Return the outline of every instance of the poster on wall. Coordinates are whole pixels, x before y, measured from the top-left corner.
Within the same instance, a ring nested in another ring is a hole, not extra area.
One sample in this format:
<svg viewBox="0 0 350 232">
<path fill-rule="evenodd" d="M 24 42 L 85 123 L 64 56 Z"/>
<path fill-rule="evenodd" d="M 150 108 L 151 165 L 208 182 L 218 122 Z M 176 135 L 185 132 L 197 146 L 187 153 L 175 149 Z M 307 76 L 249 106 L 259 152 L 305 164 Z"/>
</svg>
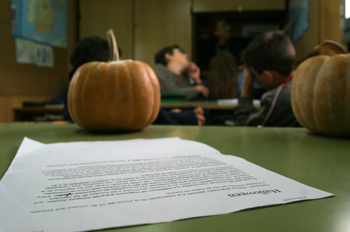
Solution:
<svg viewBox="0 0 350 232">
<path fill-rule="evenodd" d="M 16 59 L 17 63 L 28 64 L 35 64 L 36 62 L 36 52 L 35 54 L 36 48 L 36 44 L 32 41 L 16 38 Z"/>
<path fill-rule="evenodd" d="M 18 38 L 16 38 L 16 61 L 19 63 L 36 65 L 44 67 L 54 67 L 54 53 L 52 47 L 50 46 L 39 44 L 32 41 Z"/>
<path fill-rule="evenodd" d="M 11 0 L 11 33 L 13 36 L 22 38 L 46 44 L 60 48 L 67 49 L 67 12 L 68 4 L 67 0 Z"/>
<path fill-rule="evenodd" d="M 294 44 L 300 39 L 301 39 L 304 34 L 309 28 L 309 14 L 308 16 L 309 9 L 309 0 L 290 0 L 289 3 L 289 21 L 293 27 L 291 34 L 291 40 Z"/>
<path fill-rule="evenodd" d="M 36 44 L 36 65 L 44 67 L 53 67 L 54 65 L 54 60 L 53 51 L 52 47 L 44 45 Z"/>
</svg>

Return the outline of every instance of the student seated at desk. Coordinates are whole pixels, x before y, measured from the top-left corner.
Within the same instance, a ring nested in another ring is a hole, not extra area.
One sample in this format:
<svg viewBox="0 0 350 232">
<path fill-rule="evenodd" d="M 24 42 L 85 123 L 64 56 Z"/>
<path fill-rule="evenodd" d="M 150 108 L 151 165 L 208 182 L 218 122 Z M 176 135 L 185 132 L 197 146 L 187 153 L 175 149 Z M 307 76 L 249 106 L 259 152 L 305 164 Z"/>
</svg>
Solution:
<svg viewBox="0 0 350 232">
<path fill-rule="evenodd" d="M 238 67 L 237 62 L 235 58 L 230 52 L 226 52 L 216 54 L 210 61 L 209 70 L 207 80 L 209 91 L 210 89 L 209 96 L 209 100 L 229 99 L 233 99 L 238 97 L 237 75 L 238 71 Z"/>
<path fill-rule="evenodd" d="M 74 48 L 70 57 L 70 61 L 73 68 L 74 69 L 70 72 L 69 79 L 71 79 L 75 71 L 82 65 L 88 62 L 97 61 L 102 62 L 106 62 L 109 60 L 110 56 L 108 41 L 106 39 L 98 37 L 86 37 L 77 44 L 75 48 Z M 204 113 L 201 108 L 197 108 L 193 110 L 174 111 L 170 111 L 160 110 L 157 118 L 153 124 L 161 124 L 184 125 L 203 125 L 205 121 Z M 63 120 L 71 121 L 72 123 L 72 119 L 70 116 L 67 105 L 67 99 L 65 102 Z"/>
<path fill-rule="evenodd" d="M 202 84 L 202 80 L 200 78 L 200 70 L 198 66 L 194 63 L 189 61 L 187 54 L 178 45 L 174 45 L 165 47 L 159 51 L 155 56 L 155 62 L 156 64 L 153 68 L 159 80 L 161 89 L 161 93 L 181 93 L 185 94 L 187 100 L 204 100 L 208 97 L 209 91 L 207 87 Z"/>
<path fill-rule="evenodd" d="M 291 104 L 291 82 L 294 73 L 295 49 L 288 36 L 282 32 L 277 31 L 275 32 L 266 32 L 256 37 L 248 46 L 243 53 L 244 71 L 244 77 L 242 90 L 238 105 L 235 110 L 235 120 L 234 124 L 237 126 L 270 126 L 287 127 L 300 126 L 294 115 Z M 255 78 L 257 79 L 263 88 L 268 91 L 261 96 L 261 106 L 259 110 L 256 110 L 252 103 L 252 91 Z"/>
</svg>

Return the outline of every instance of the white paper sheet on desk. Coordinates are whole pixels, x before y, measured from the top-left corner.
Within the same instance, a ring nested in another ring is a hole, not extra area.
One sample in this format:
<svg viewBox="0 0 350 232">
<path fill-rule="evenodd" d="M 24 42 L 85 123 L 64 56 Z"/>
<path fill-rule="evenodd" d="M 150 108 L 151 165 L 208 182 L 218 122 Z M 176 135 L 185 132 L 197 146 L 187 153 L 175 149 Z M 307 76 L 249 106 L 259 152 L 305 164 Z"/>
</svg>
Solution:
<svg viewBox="0 0 350 232">
<path fill-rule="evenodd" d="M 238 105 L 239 101 L 238 97 L 233 99 L 219 99 L 218 102 L 219 105 Z M 256 99 L 253 99 L 253 102 L 252 102 L 254 106 L 259 107 L 260 107 L 261 103 L 261 101 Z"/>
<path fill-rule="evenodd" d="M 220 152 L 204 144 L 175 138 L 147 140 L 143 139 L 111 142 L 83 142 L 48 144 L 42 144 L 29 139 L 24 140 L 12 164 L 0 182 L 0 231 L 82 231 L 154 223 L 166 222 L 188 218 L 229 213 L 245 209 L 327 197 L 334 195 L 302 184 L 262 168 L 238 157 L 220 154 Z"/>
</svg>

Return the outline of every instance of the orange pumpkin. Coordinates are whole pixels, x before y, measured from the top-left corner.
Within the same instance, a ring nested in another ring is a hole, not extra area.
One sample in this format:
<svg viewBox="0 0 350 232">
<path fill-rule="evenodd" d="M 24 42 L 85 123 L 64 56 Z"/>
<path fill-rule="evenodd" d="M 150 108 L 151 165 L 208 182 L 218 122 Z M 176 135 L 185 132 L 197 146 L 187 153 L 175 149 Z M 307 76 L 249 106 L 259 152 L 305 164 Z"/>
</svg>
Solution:
<svg viewBox="0 0 350 232">
<path fill-rule="evenodd" d="M 321 55 L 314 57 L 308 59 L 299 65 L 294 75 L 292 83 L 292 90 L 291 94 L 292 106 L 295 116 L 302 125 L 312 131 L 323 134 L 334 136 L 345 137 L 350 136 L 350 57 L 341 46 L 331 41 L 326 41 L 317 48 L 329 47 L 339 53 L 344 53 L 335 55 L 331 57 L 325 55 Z"/>
<path fill-rule="evenodd" d="M 126 60 L 124 61 L 98 62 L 90 62 L 79 67 L 73 76 L 69 86 L 68 99 L 68 108 L 72 118 L 77 124 L 86 129 L 92 131 L 133 131 L 143 129 L 152 123 L 156 118 L 158 114 L 160 106 L 160 88 L 158 79 L 152 68 L 144 62 L 138 61 Z M 109 39 L 110 45 L 115 43 L 113 32 L 109 31 Z M 113 47 L 114 60 L 117 60 L 118 56 L 114 54 L 117 48 Z M 114 41 L 110 42 L 111 37 Z"/>
</svg>

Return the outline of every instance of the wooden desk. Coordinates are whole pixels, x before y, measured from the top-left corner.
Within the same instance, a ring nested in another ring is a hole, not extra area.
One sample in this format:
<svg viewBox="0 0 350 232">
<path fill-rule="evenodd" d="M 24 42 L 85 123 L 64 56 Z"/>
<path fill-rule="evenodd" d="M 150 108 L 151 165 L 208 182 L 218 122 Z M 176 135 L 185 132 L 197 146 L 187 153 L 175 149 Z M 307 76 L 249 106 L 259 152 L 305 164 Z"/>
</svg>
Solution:
<svg viewBox="0 0 350 232">
<path fill-rule="evenodd" d="M 118 231 L 139 232 L 150 231 L 154 232 L 203 231 L 218 231 L 222 232 L 231 231 L 294 231 L 340 232 L 350 231 L 350 224 L 349 220 L 350 212 L 350 140 L 310 135 L 305 128 L 261 128 L 227 127 L 165 126 L 151 126 L 139 132 L 123 134 L 93 134 L 83 130 L 75 124 L 68 124 L 64 125 L 36 123 L 0 123 L 0 178 L 5 173 L 25 136 L 43 143 L 78 141 L 121 140 L 139 138 L 149 138 L 172 137 L 177 136 L 181 138 L 202 142 L 217 149 L 222 153 L 242 157 L 249 161 L 275 172 L 310 186 L 335 194 L 335 197 L 318 200 L 299 202 L 275 206 L 251 209 L 229 214 L 183 220 L 173 222 L 105 230 L 103 231 Z"/>
<path fill-rule="evenodd" d="M 228 126 L 232 125 L 234 120 L 233 115 L 234 110 L 238 103 L 238 99 L 231 99 L 235 101 L 228 100 L 220 101 L 209 101 L 189 102 L 191 101 L 183 102 L 161 102 L 161 109 L 169 110 L 174 108 L 185 109 L 192 109 L 197 107 L 201 107 L 205 110 L 205 114 L 206 120 L 205 125 L 228 125 Z M 260 101 L 254 100 L 253 104 L 257 110 L 260 108 Z"/>
<path fill-rule="evenodd" d="M 43 117 L 48 114 L 51 115 L 63 115 L 63 106 L 50 106 L 46 107 L 22 107 L 13 109 L 14 115 L 14 121 L 35 121 L 35 116 Z M 183 108 L 181 109 L 201 107 L 204 109 L 215 110 L 233 110 L 237 106 L 237 102 L 224 103 L 220 103 L 217 101 L 203 101 L 199 102 L 161 102 L 161 109 L 166 109 Z M 259 104 L 254 105 L 258 108 Z"/>
<path fill-rule="evenodd" d="M 235 108 L 238 104 L 238 100 L 236 98 L 236 101 L 229 101 L 231 102 L 225 101 L 221 102 L 217 101 L 206 101 L 192 102 L 188 101 L 184 102 L 162 102 L 161 104 L 161 108 L 165 109 L 182 108 L 189 108 L 202 107 L 203 109 L 218 110 L 234 110 Z M 258 108 L 260 107 L 260 102 L 255 101 L 254 104 L 255 107 Z"/>
<path fill-rule="evenodd" d="M 190 102 L 186 101 L 188 102 L 162 102 L 161 104 L 161 108 L 164 109 L 183 108 L 191 108 L 202 107 L 203 109 L 224 110 L 232 110 L 238 105 L 236 104 L 218 104 L 218 102 L 216 101 L 210 101 L 194 102 Z"/>
<path fill-rule="evenodd" d="M 40 118 L 39 117 L 44 119 L 46 115 L 63 116 L 63 109 L 62 105 L 57 107 L 27 107 L 15 108 L 13 109 L 14 115 L 14 121 L 36 121 Z M 62 120 L 62 118 L 56 117 L 52 117 L 53 120 Z"/>
<path fill-rule="evenodd" d="M 197 107 L 201 107 L 211 112 L 206 115 L 206 125 L 214 125 L 223 124 L 224 120 L 222 116 L 229 117 L 233 117 L 232 111 L 234 110 L 238 103 L 238 101 L 232 102 L 227 102 L 221 103 L 217 101 L 203 101 L 199 102 L 161 102 L 161 108 L 168 110 L 176 108 L 185 109 L 192 109 Z M 18 122 L 21 121 L 51 121 L 62 120 L 63 112 L 63 106 L 49 107 L 27 107 L 15 108 L 13 109 L 14 115 L 14 121 Z M 261 104 L 254 103 L 255 107 L 259 108 Z"/>
</svg>

